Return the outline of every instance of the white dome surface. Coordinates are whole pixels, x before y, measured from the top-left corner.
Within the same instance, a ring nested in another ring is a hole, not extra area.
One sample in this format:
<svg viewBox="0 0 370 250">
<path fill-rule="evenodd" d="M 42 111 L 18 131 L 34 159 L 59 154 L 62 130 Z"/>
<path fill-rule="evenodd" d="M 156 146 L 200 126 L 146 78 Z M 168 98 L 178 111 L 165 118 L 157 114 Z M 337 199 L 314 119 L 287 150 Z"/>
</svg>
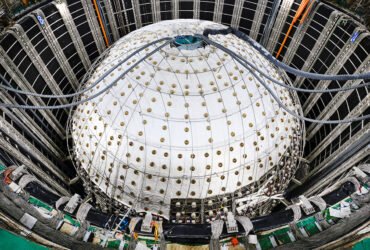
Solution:
<svg viewBox="0 0 370 250">
<path fill-rule="evenodd" d="M 294 131 L 300 127 L 300 123 L 278 106 L 269 93 L 250 72 L 222 51 L 212 46 L 190 50 L 181 49 L 168 45 L 138 65 L 124 77 L 119 77 L 122 73 L 141 58 L 164 42 L 160 42 L 137 54 L 109 74 L 98 86 L 87 92 L 83 98 L 93 95 L 115 80 L 120 79 L 111 89 L 99 97 L 79 106 L 73 117 L 73 129 L 72 134 L 75 145 L 75 152 L 82 168 L 100 191 L 120 202 L 139 210 L 148 210 L 168 217 L 171 199 L 193 198 L 198 199 L 234 192 L 242 187 L 258 180 L 276 165 L 292 142 Z M 202 34 L 205 28 L 213 28 L 222 29 L 227 27 L 212 22 L 195 20 L 173 20 L 150 25 L 129 34 L 115 43 L 104 60 L 96 69 L 87 86 L 134 51 L 159 38 L 183 35 Z M 248 44 L 232 34 L 209 36 L 215 41 L 242 56 L 257 67 L 277 80 L 282 80 L 275 68 Z M 296 110 L 291 96 L 287 90 L 266 80 L 266 82 L 290 110 Z"/>
</svg>

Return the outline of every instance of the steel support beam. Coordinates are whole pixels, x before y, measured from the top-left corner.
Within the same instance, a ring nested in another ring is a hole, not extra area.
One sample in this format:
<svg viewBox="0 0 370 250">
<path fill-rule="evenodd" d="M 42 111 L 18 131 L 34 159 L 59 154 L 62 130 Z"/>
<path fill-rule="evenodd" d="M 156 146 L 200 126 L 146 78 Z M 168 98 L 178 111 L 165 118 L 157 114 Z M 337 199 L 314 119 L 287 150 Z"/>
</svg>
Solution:
<svg viewBox="0 0 370 250">
<path fill-rule="evenodd" d="M 160 5 L 160 1 L 155 0 L 151 0 L 151 5 L 153 17 L 153 23 L 156 23 L 161 21 Z"/>
<path fill-rule="evenodd" d="M 39 11 L 35 11 L 35 15 L 31 15 L 29 16 L 33 19 L 40 29 L 41 32 L 44 36 L 49 48 L 51 49 L 68 80 L 74 88 L 74 90 L 78 89 L 79 83 L 72 69 L 59 44 L 44 15 L 41 11 L 37 10 Z M 39 21 L 37 19 L 37 15 L 42 17 L 44 19 L 45 25 L 40 25 Z"/>
<path fill-rule="evenodd" d="M 79 56 L 87 72 L 89 68 L 90 68 L 91 64 L 90 60 L 80 35 L 73 20 L 66 3 L 65 2 L 57 3 L 53 2 L 53 3 L 60 13 L 64 23 L 66 27 Z M 45 26 L 49 26 L 46 19 L 44 19 L 45 22 Z M 41 10 L 35 10 L 37 14 L 40 11 L 39 13 L 41 14 Z"/>
<path fill-rule="evenodd" d="M 193 19 L 199 19 L 200 17 L 200 0 L 194 0 L 193 5 L 193 10 L 194 16 L 193 14 Z"/>
<path fill-rule="evenodd" d="M 106 13 L 108 18 L 108 22 L 109 22 L 112 33 L 115 42 L 116 41 L 120 38 L 118 31 L 117 23 L 116 22 L 115 18 L 115 14 L 111 3 L 110 0 L 106 1 L 104 1 Z"/>
<path fill-rule="evenodd" d="M 231 23 L 231 27 L 237 29 L 239 29 L 240 20 L 242 13 L 244 1 L 242 0 L 235 0 L 235 2 L 234 6 L 232 19 Z"/>
<path fill-rule="evenodd" d="M 138 29 L 142 27 L 142 23 L 140 10 L 139 1 L 137 0 L 131 0 L 133 8 L 135 21 L 136 27 Z"/>
<path fill-rule="evenodd" d="M 285 64 L 290 65 L 292 61 L 292 60 L 296 54 L 298 47 L 302 44 L 302 40 L 304 36 L 307 32 L 307 30 L 311 25 L 313 21 L 313 17 L 315 14 L 317 10 L 324 3 L 320 3 L 316 5 L 316 1 L 313 7 L 306 19 L 306 20 L 303 24 L 299 25 L 296 31 L 293 36 L 292 40 L 287 51 L 284 56 L 283 61 Z"/>
<path fill-rule="evenodd" d="M 252 39 L 257 40 L 258 34 L 259 36 L 259 32 L 261 25 L 262 21 L 267 5 L 267 0 L 258 0 L 258 2 L 251 29 L 250 35 L 249 35 Z"/>
<path fill-rule="evenodd" d="M 321 152 L 323 150 L 329 146 L 331 142 L 345 130 L 350 124 L 351 123 L 344 123 L 336 126 L 336 128 L 329 133 L 325 138 L 325 139 L 320 142 L 312 152 L 306 157 L 310 162 L 318 156 Z M 346 117 L 346 118 L 351 117 L 356 117 L 360 115 L 369 107 L 370 99 L 370 94 L 368 94 L 362 101 L 362 102 L 353 109 Z M 329 157 L 331 157 L 336 154 L 335 153 L 331 153 L 333 154 Z M 320 164 L 318 167 L 322 165 Z"/>
<path fill-rule="evenodd" d="M 23 75 L 14 64 L 12 60 L 8 56 L 1 46 L 0 49 L 0 63 L 11 77 L 22 90 L 26 90 L 30 91 L 35 92 L 35 91 L 28 81 L 24 77 Z M 65 130 L 50 110 L 40 110 L 40 112 L 46 120 L 62 139 L 65 135 Z M 29 100 L 36 106 L 40 105 L 44 106 L 46 105 L 41 99 L 41 98 L 29 96 Z"/>
<path fill-rule="evenodd" d="M 266 48 L 272 55 L 274 51 L 276 46 L 279 41 L 280 36 L 283 32 L 283 28 L 286 23 L 286 21 L 294 1 L 290 0 L 282 0 L 278 14 L 276 18 L 275 24 L 273 26 L 272 30 L 270 34 L 269 41 Z"/>
<path fill-rule="evenodd" d="M 366 124 L 363 128 L 344 143 L 335 151 L 330 153 L 332 154 L 329 156 L 322 162 L 317 166 L 315 168 L 312 172 L 312 174 L 313 174 L 320 171 L 325 168 L 330 164 L 331 164 L 336 161 L 337 158 L 347 149 L 351 147 L 359 140 L 364 136 L 369 138 L 370 140 L 370 123 Z M 335 137 L 331 137 L 328 141 L 332 141 Z M 313 156 L 309 155 L 308 159 L 312 159 Z M 334 130 L 336 134 L 340 134 L 337 130 Z M 325 145 L 328 143 L 324 143 L 323 147 L 327 147 Z M 367 101 L 369 101 L 369 98 L 367 98 Z M 369 94 L 368 97 L 370 96 Z"/>
<path fill-rule="evenodd" d="M 106 47 L 103 37 L 103 35 L 99 27 L 99 22 L 98 24 L 96 13 L 93 6 L 91 1 L 81 1 L 90 29 L 96 45 L 100 54 L 102 54 Z"/>
<path fill-rule="evenodd" d="M 318 56 L 324 48 L 327 42 L 327 41 L 332 34 L 335 27 L 339 22 L 338 23 L 339 20 L 344 14 L 338 11 L 333 11 L 329 18 L 328 22 L 323 29 L 323 30 L 320 34 L 320 35 L 305 62 L 301 70 L 306 71 L 310 71 L 312 67 L 314 62 L 318 57 Z M 293 84 L 295 86 L 301 86 L 305 79 L 301 77 L 297 77 Z"/>
<path fill-rule="evenodd" d="M 14 36 L 19 42 L 23 49 L 31 60 L 33 64 L 41 75 L 45 80 L 48 86 L 54 95 L 62 95 L 63 93 L 58 84 L 53 77 L 33 45 L 23 29 L 19 24 L 15 24 L 8 32 Z M 60 103 L 64 104 L 68 103 L 68 99 L 64 98 L 59 99 Z"/>
<path fill-rule="evenodd" d="M 271 10 L 269 15 L 265 26 L 263 32 L 260 44 L 266 47 L 268 43 L 272 29 L 276 20 L 277 14 L 278 16 L 278 11 L 280 7 L 281 3 L 281 0 L 274 0 Z"/>
<path fill-rule="evenodd" d="M 321 181 L 311 186 L 303 193 L 307 196 L 311 196 L 317 193 L 319 190 L 328 185 L 338 177 L 349 170 L 361 161 L 370 154 L 370 140 L 369 129 L 367 134 L 363 138 L 365 145 L 359 145 L 359 147 L 350 148 L 339 157 L 336 162 L 332 163 L 328 168 L 327 174 L 325 174 L 325 179 L 319 179 Z"/>
<path fill-rule="evenodd" d="M 179 19 L 179 0 L 172 0 L 171 4 L 172 10 L 172 18 L 175 19 Z"/>
<path fill-rule="evenodd" d="M 222 19 L 222 15 L 224 3 L 224 0 L 216 0 L 215 4 L 214 13 L 213 21 L 217 23 L 221 23 Z"/>
<path fill-rule="evenodd" d="M 362 39 L 368 35 L 369 34 L 363 33 L 362 33 L 358 39 L 354 42 L 353 42 L 349 39 L 336 57 L 335 58 L 335 63 L 331 61 L 331 65 L 327 68 L 326 74 L 329 74 L 334 75 L 339 74 L 339 72 L 343 66 L 345 62 L 349 59 L 353 52 L 362 40 Z M 304 114 L 307 115 L 312 108 L 314 106 L 321 96 L 321 95 L 322 94 L 319 93 L 315 94 L 311 94 L 303 105 Z M 332 81 L 319 81 L 317 85 L 314 87 L 317 89 L 326 89 Z M 355 32 L 359 32 L 364 29 L 359 28 L 355 28 Z"/>
<path fill-rule="evenodd" d="M 126 34 L 125 27 L 124 15 L 125 10 L 124 1 L 116 0 L 112 0 L 112 1 L 114 4 L 113 8 L 114 8 L 116 15 L 118 23 L 118 30 L 122 30 L 122 33 L 125 34 Z M 120 1 L 122 3 L 120 5 Z M 121 9 L 121 5 L 122 4 L 122 7 Z M 120 35 L 121 37 L 121 34 Z"/>
<path fill-rule="evenodd" d="M 321 112 L 319 116 L 315 119 L 322 119 L 324 120 L 329 119 L 332 114 L 337 111 L 337 109 L 343 102 L 347 101 L 348 96 L 354 91 L 356 91 L 357 90 L 353 90 L 349 91 L 344 91 L 337 93 L 333 99 L 330 102 Z M 324 124 L 312 124 L 308 127 L 307 132 L 307 139 L 310 140 L 313 136 L 323 125 Z M 355 74 L 358 74 L 366 72 L 370 69 L 370 54 L 365 61 L 362 64 L 355 72 Z M 360 83 L 364 80 L 358 80 L 354 81 L 348 81 L 342 86 L 345 87 L 352 86 L 362 84 Z"/>
<path fill-rule="evenodd" d="M 70 183 L 69 182 L 69 178 L 52 162 L 46 157 L 33 145 L 16 130 L 12 127 L 12 125 L 7 122 L 4 118 L 0 116 L 0 130 L 4 133 L 10 138 L 17 142 L 19 146 L 25 150 L 37 160 L 47 167 L 52 173 L 66 184 Z"/>
<path fill-rule="evenodd" d="M 124 17 L 125 26 L 128 25 L 129 23 L 127 12 L 127 11 L 126 7 L 124 3 L 122 3 L 123 8 L 122 12 Z M 131 30 L 128 26 L 127 27 L 127 32 L 125 28 L 125 34 L 129 33 Z"/>
<path fill-rule="evenodd" d="M 46 134 L 44 130 L 40 128 L 36 122 L 29 116 L 25 110 L 20 109 L 16 109 L 10 110 L 2 107 L 2 111 L 8 115 L 13 122 L 17 121 L 19 126 L 23 129 L 28 131 L 37 137 L 49 150 L 49 151 L 59 159 L 63 159 L 65 157 L 63 153 L 60 149 L 50 137 Z M 3 103 L 11 104 L 15 104 L 14 99 L 13 101 L 0 91 L 0 97 Z"/>
</svg>

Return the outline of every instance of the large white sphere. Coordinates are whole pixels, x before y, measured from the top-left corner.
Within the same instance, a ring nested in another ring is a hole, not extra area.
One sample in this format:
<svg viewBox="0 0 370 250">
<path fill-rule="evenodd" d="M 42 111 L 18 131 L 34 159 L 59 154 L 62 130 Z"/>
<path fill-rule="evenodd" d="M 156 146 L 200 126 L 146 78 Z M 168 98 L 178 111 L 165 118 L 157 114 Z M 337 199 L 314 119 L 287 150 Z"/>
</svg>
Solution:
<svg viewBox="0 0 370 250">
<path fill-rule="evenodd" d="M 107 76 L 98 86 L 87 92 L 83 98 L 93 95 L 115 80 L 120 79 L 111 89 L 99 97 L 79 106 L 73 117 L 73 137 L 76 155 L 89 178 L 104 194 L 128 206 L 133 206 L 138 210 L 147 210 L 168 216 L 170 200 L 174 198 L 202 198 L 234 192 L 242 187 L 258 180 L 277 164 L 288 147 L 292 146 L 293 134 L 300 126 L 298 121 L 279 107 L 265 88 L 249 71 L 233 60 L 231 56 L 212 46 L 194 49 L 181 49 L 168 45 L 138 65 L 124 77 L 119 76 L 141 58 L 164 42 L 161 42 L 135 55 Z M 202 34 L 205 28 L 226 28 L 222 25 L 206 21 L 186 20 L 176 20 L 157 23 L 135 31 L 117 41 L 110 50 L 107 56 L 96 69 L 87 86 L 134 51 L 159 38 L 183 35 Z M 276 79 L 282 81 L 277 70 L 254 49 L 245 42 L 231 34 L 210 36 L 215 41 L 242 56 L 261 70 Z M 266 80 L 266 82 L 288 108 L 296 110 L 289 91 Z"/>
</svg>

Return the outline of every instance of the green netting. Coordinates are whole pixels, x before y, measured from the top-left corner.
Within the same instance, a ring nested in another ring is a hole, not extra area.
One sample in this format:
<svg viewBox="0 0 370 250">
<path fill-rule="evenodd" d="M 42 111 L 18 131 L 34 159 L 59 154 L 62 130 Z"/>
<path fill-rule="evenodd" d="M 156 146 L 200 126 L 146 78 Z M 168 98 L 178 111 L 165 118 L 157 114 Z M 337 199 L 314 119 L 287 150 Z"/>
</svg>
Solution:
<svg viewBox="0 0 370 250">
<path fill-rule="evenodd" d="M 72 225 L 76 227 L 80 227 L 80 223 L 74 219 L 69 215 L 65 214 L 64 217 L 64 219 L 70 223 Z"/>
<path fill-rule="evenodd" d="M 320 232 L 319 228 L 316 225 L 316 219 L 312 216 L 297 222 L 297 226 L 300 228 L 304 228 L 308 235 L 311 236 Z"/>
<path fill-rule="evenodd" d="M 107 248 L 111 248 L 118 249 L 121 243 L 121 241 L 119 240 L 111 240 L 110 242 L 109 240 L 106 246 Z"/>
<path fill-rule="evenodd" d="M 332 224 L 334 221 L 334 223 L 340 220 L 339 218 L 331 216 L 329 210 L 329 208 L 328 208 L 323 211 L 323 214 L 327 222 Z M 336 204 L 332 205 L 331 208 L 334 209 L 340 209 L 341 207 L 341 202 L 346 202 L 351 204 L 353 202 L 352 198 L 348 197 L 344 199 Z"/>
<path fill-rule="evenodd" d="M 289 227 L 287 227 L 274 231 L 273 234 L 275 237 L 279 245 L 290 243 L 292 242 L 292 239 L 290 238 L 288 233 L 292 233 Z"/>
<path fill-rule="evenodd" d="M 44 250 L 49 249 L 43 246 L 26 239 L 27 238 L 21 237 L 23 236 L 16 235 L 3 229 L 0 229 L 0 249 L 3 250 Z"/>
<path fill-rule="evenodd" d="M 273 246 L 270 239 L 270 236 L 274 236 L 273 235 L 271 232 L 270 234 L 260 235 L 257 236 L 258 240 L 259 243 L 262 250 L 265 250 L 273 248 Z"/>
<path fill-rule="evenodd" d="M 89 232 L 96 232 L 97 230 L 98 229 L 94 226 L 89 226 L 88 229 Z"/>
<path fill-rule="evenodd" d="M 31 196 L 29 199 L 29 203 L 35 206 L 44 208 L 45 209 L 50 212 L 51 211 L 54 209 L 45 203 L 41 201 L 36 198 Z"/>
</svg>

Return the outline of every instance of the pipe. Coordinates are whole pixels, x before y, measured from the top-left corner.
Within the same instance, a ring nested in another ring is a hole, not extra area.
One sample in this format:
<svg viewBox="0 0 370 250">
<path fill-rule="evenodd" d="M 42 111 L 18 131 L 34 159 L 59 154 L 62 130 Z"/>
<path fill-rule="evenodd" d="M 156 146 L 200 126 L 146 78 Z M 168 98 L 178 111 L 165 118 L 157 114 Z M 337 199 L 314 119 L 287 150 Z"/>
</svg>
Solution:
<svg viewBox="0 0 370 250">
<path fill-rule="evenodd" d="M 74 97 L 85 93 L 90 90 L 97 85 L 106 77 L 116 69 L 130 59 L 145 49 L 160 42 L 165 41 L 171 40 L 171 38 L 160 38 L 141 47 L 137 49 L 126 57 L 126 58 L 120 61 L 114 66 L 112 67 L 101 76 L 93 83 L 86 88 L 70 94 L 56 95 L 46 95 L 33 92 L 26 91 L 18 89 L 12 88 L 10 83 L 5 79 L 5 77 L 0 74 L 0 81 L 2 81 L 8 85 L 9 86 L 7 86 L 0 84 L 0 88 L 2 88 L 11 92 L 27 95 L 45 98 L 65 98 Z"/>
<path fill-rule="evenodd" d="M 308 118 L 304 116 L 297 114 L 287 107 L 274 92 L 259 75 L 254 72 L 249 65 L 249 62 L 245 60 L 245 59 L 238 55 L 236 53 L 209 39 L 205 36 L 201 36 L 203 37 L 205 41 L 228 54 L 235 60 L 238 62 L 247 69 L 248 69 L 251 74 L 257 79 L 270 94 L 274 100 L 278 103 L 281 108 L 291 115 L 303 121 L 324 124 L 334 124 L 347 123 L 366 120 L 366 119 L 370 119 L 370 115 L 364 115 L 360 117 L 351 118 L 340 120 L 320 120 Z"/>
<path fill-rule="evenodd" d="M 307 6 L 310 0 L 303 0 L 300 5 L 290 25 L 288 30 L 280 47 L 277 53 L 276 58 L 280 58 L 279 57 L 284 47 L 291 32 L 293 28 L 295 23 L 297 22 L 299 18 L 302 14 L 304 10 Z"/>
<path fill-rule="evenodd" d="M 49 110 L 64 108 L 70 108 L 86 102 L 95 98 L 99 96 L 105 92 L 109 89 L 121 79 L 121 77 L 129 73 L 132 69 L 152 55 L 167 45 L 173 40 L 171 39 L 154 50 L 146 55 L 135 63 L 124 72 L 114 81 L 108 85 L 102 90 L 91 96 L 85 99 L 74 102 L 72 102 L 67 104 L 52 106 L 40 106 L 18 105 L 14 105 L 10 104 L 0 103 L 0 107 L 13 108 L 27 109 L 31 109 L 44 110 L 44 109 Z"/>
<path fill-rule="evenodd" d="M 100 13 L 99 8 L 97 4 L 97 0 L 93 0 L 93 4 L 96 12 L 97 14 L 98 19 L 100 26 L 101 30 L 102 30 L 105 42 L 107 47 L 109 47 L 110 46 L 108 38 L 105 30 L 104 25 L 102 21 L 102 18 Z"/>
<path fill-rule="evenodd" d="M 276 67 L 281 68 L 285 71 L 294 75 L 310 79 L 319 80 L 341 81 L 358 80 L 370 79 L 370 72 L 367 72 L 359 74 L 353 74 L 349 75 L 345 74 L 337 75 L 331 75 L 308 72 L 292 67 L 278 60 L 274 57 L 263 47 L 254 40 L 244 33 L 238 30 L 232 28 L 222 29 L 223 30 L 215 29 L 206 29 L 202 34 L 207 37 L 210 35 L 223 35 L 232 34 L 243 40 L 249 44 L 260 53 L 264 57 L 270 62 L 276 66 Z"/>
</svg>

